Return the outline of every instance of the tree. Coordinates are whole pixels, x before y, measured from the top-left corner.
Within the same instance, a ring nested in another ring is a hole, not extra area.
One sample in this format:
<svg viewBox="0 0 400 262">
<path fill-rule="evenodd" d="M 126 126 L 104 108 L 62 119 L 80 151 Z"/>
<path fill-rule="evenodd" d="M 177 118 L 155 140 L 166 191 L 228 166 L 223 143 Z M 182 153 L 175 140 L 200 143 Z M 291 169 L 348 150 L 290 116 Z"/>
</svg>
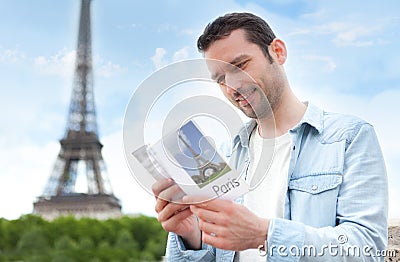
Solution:
<svg viewBox="0 0 400 262">
<path fill-rule="evenodd" d="M 159 260 L 164 253 L 167 234 L 155 218 L 143 216 L 131 217 L 126 216 L 118 219 L 99 220 L 86 218 L 82 219 L 77 219 L 73 217 L 61 217 L 52 221 L 46 221 L 37 216 L 27 215 L 15 220 L 0 219 L 0 261 L 58 262 L 89 261 L 95 262 L 102 261 L 152 261 Z"/>
<path fill-rule="evenodd" d="M 117 239 L 114 247 L 127 250 L 138 250 L 139 245 L 138 244 L 133 238 L 130 232 L 126 229 L 121 229 L 123 230 L 120 230 L 117 236 Z"/>
<path fill-rule="evenodd" d="M 77 247 L 77 245 L 75 241 L 68 235 L 63 235 L 58 239 L 56 240 L 54 244 L 54 248 L 57 250 L 69 250 L 76 249 Z"/>
<path fill-rule="evenodd" d="M 44 252 L 49 248 L 49 244 L 46 238 L 43 233 L 42 229 L 36 226 L 32 228 L 28 231 L 24 233 L 18 242 L 17 246 L 17 250 L 23 252 L 32 252 L 37 253 Z"/>
<path fill-rule="evenodd" d="M 142 253 L 149 254 L 151 254 L 153 258 L 151 259 L 156 260 L 154 259 L 160 260 L 163 255 L 164 257 L 165 253 L 165 242 L 162 242 L 156 239 L 150 239 L 146 244 L 146 246 Z M 147 260 L 149 260 L 148 258 Z"/>
</svg>

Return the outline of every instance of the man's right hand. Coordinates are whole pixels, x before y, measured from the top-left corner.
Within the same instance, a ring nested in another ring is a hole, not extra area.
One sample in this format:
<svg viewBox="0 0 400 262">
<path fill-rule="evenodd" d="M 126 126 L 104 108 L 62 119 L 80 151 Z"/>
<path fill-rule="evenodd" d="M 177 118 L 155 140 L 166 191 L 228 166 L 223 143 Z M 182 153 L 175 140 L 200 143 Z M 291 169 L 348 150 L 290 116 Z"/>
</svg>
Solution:
<svg viewBox="0 0 400 262">
<path fill-rule="evenodd" d="M 184 194 L 177 184 L 171 179 L 162 179 L 153 184 L 152 190 L 156 198 L 156 203 L 155 210 L 158 215 L 158 220 L 166 231 L 173 232 L 182 237 L 183 240 L 187 249 L 197 250 L 201 248 L 201 232 L 199 228 L 197 219 L 190 210 L 189 205 L 179 203 Z"/>
</svg>

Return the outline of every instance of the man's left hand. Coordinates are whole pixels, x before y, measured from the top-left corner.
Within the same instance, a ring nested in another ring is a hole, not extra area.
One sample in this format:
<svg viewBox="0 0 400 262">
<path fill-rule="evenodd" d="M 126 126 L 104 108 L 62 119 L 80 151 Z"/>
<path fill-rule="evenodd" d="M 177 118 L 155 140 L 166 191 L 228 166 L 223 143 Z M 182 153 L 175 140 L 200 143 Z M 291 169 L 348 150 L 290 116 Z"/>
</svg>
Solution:
<svg viewBox="0 0 400 262">
<path fill-rule="evenodd" d="M 184 202 L 193 204 L 190 205 L 191 212 L 199 218 L 199 226 L 202 233 L 202 241 L 217 248 L 228 250 L 241 251 L 246 249 L 257 248 L 259 245 L 264 244 L 268 233 L 269 220 L 267 219 L 258 217 L 244 206 L 236 203 L 232 201 L 217 199 L 210 200 L 205 202 L 201 202 L 201 198 L 192 196 L 184 196 Z"/>
</svg>

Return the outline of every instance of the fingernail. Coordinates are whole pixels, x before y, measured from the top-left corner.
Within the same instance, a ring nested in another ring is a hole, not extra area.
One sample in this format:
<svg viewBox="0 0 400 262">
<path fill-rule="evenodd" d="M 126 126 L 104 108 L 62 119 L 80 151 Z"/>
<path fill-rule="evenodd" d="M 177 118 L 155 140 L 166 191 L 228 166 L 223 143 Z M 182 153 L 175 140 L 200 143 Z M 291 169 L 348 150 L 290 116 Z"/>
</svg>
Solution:
<svg viewBox="0 0 400 262">
<path fill-rule="evenodd" d="M 186 195 L 182 197 L 182 200 L 184 203 L 188 203 L 190 201 L 190 197 Z"/>
</svg>

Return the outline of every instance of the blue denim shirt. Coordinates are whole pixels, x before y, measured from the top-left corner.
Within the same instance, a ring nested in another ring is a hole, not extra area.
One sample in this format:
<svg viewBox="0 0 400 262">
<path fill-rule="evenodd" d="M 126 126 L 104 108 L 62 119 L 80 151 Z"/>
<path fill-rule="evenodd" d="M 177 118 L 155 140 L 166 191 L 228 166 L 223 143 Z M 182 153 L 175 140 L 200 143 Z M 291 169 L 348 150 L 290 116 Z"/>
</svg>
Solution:
<svg viewBox="0 0 400 262">
<path fill-rule="evenodd" d="M 270 219 L 267 240 L 268 261 L 384 261 L 379 255 L 379 251 L 384 250 L 387 244 L 387 217 L 388 195 L 386 170 L 381 150 L 373 126 L 357 117 L 326 112 L 308 103 L 307 109 L 300 123 L 289 131 L 292 141 L 292 148 L 288 176 L 288 188 L 285 202 L 283 219 Z M 215 248 L 203 243 L 202 250 L 186 250 L 181 238 L 174 233 L 170 233 L 168 238 L 166 256 L 167 261 L 233 261 L 234 252 Z M 235 138 L 235 147 L 234 162 L 238 171 L 249 162 L 248 146 L 249 142 L 249 135 L 256 125 L 255 121 L 251 121 Z"/>
</svg>

